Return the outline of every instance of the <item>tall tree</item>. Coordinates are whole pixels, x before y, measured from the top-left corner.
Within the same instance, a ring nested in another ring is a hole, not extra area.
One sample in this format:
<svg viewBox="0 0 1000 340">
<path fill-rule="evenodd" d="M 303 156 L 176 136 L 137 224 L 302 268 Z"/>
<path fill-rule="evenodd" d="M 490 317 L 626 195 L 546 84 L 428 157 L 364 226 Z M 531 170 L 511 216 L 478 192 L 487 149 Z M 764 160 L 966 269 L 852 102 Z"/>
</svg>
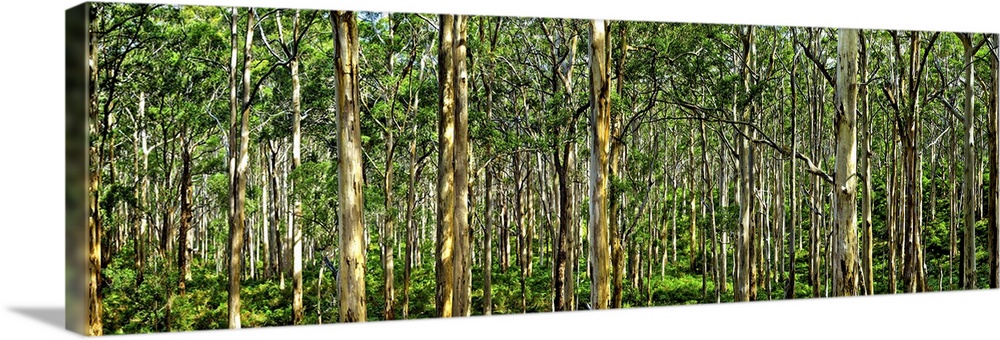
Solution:
<svg viewBox="0 0 1000 340">
<path fill-rule="evenodd" d="M 299 43 L 301 38 L 300 31 L 300 11 L 296 10 L 294 15 L 293 32 L 293 41 L 291 48 L 291 56 L 289 62 L 289 68 L 291 77 L 292 91 L 291 105 L 293 118 L 292 137 L 292 158 L 291 171 L 295 171 L 301 164 L 301 91 L 299 71 Z M 303 313 L 302 250 L 302 228 L 301 224 L 302 216 L 302 207 L 300 199 L 296 197 L 293 206 L 293 211 L 290 225 L 293 237 L 293 324 L 302 324 Z M 294 188 L 296 184 L 293 176 L 290 185 Z"/>
<path fill-rule="evenodd" d="M 869 107 L 868 94 L 868 84 L 870 80 L 868 65 L 869 56 L 867 39 L 864 31 L 859 31 L 859 64 L 860 82 L 858 86 L 858 110 L 859 136 L 861 140 L 859 162 L 860 170 L 860 177 L 863 186 L 861 207 L 862 211 L 861 222 L 862 236 L 861 253 L 861 260 L 862 264 L 861 273 L 865 295 L 874 295 L 874 277 L 872 251 L 873 243 L 872 202 L 873 185 L 871 164 L 872 156 L 871 143 L 873 136 L 873 121 Z"/>
<path fill-rule="evenodd" d="M 796 193 L 798 183 L 796 179 L 795 162 L 795 157 L 789 157 L 789 180 L 790 198 L 791 226 L 787 245 L 788 259 L 789 263 L 785 288 L 785 299 L 794 299 L 795 295 L 796 275 L 796 248 L 795 246 L 796 234 L 799 224 L 800 211 L 798 204 L 800 200 Z M 790 77 L 791 112 L 790 116 L 791 124 L 790 142 L 791 148 L 793 154 L 797 153 L 797 117 L 798 113 L 797 98 L 797 73 L 798 59 L 800 55 L 800 50 L 793 45 L 794 53 L 790 70 Z M 796 33 L 793 29 L 793 40 Z"/>
<path fill-rule="evenodd" d="M 923 242 L 921 234 L 922 215 L 921 202 L 919 172 L 919 141 L 921 136 L 920 105 L 920 90 L 927 57 L 940 33 L 933 33 L 925 46 L 921 32 L 908 32 L 909 38 L 908 50 L 904 57 L 902 40 L 899 31 L 890 31 L 896 68 L 894 72 L 895 76 L 887 86 L 883 86 L 882 91 L 889 104 L 900 140 L 902 152 L 901 159 L 901 183 L 902 208 L 898 218 L 901 228 L 898 238 L 901 242 L 904 286 L 908 292 L 926 291 L 926 273 L 923 265 L 924 261 Z M 922 45 L 924 49 L 921 54 Z"/>
<path fill-rule="evenodd" d="M 740 225 L 737 239 L 739 244 L 737 269 L 735 296 L 737 301 L 752 301 L 755 294 L 752 284 L 755 280 L 754 271 L 751 267 L 752 237 L 753 232 L 751 219 L 752 215 L 754 184 L 752 178 L 752 148 L 750 138 L 750 124 L 744 124 L 739 142 L 739 156 L 740 178 L 739 183 Z M 756 53 L 755 40 L 755 29 L 752 25 L 739 32 L 742 45 L 740 72 L 742 77 L 744 93 L 749 96 L 752 84 L 751 75 Z M 743 107 L 742 120 L 749 123 L 751 116 L 751 105 L 747 104 Z"/>
<path fill-rule="evenodd" d="M 1000 173 L 1000 34 L 990 34 L 992 49 L 990 53 L 991 87 L 988 114 L 988 130 L 991 130 L 991 135 L 988 139 L 990 185 L 988 194 L 990 206 L 988 229 L 989 275 L 988 282 L 990 288 L 1000 288 L 1000 176 L 993 175 Z"/>
<path fill-rule="evenodd" d="M 180 201 L 181 209 L 180 213 L 181 223 L 179 233 L 178 250 L 177 254 L 178 272 L 178 287 L 180 294 L 184 294 L 186 289 L 186 283 L 192 279 L 191 273 L 192 247 L 193 236 L 192 215 L 193 206 L 192 197 L 192 168 L 191 141 L 187 131 L 188 130 L 186 122 L 181 134 L 182 146 L 182 163 L 180 195 Z"/>
<path fill-rule="evenodd" d="M 454 289 L 453 316 L 471 316 L 471 293 L 472 281 L 471 268 L 472 250 L 470 242 L 472 230 L 469 223 L 469 212 L 470 200 L 469 183 L 470 171 L 469 167 L 470 151 L 468 113 L 468 90 L 469 76 L 467 58 L 467 25 L 468 17 L 464 15 L 456 15 L 454 19 L 453 38 L 453 64 L 454 116 L 454 228 L 455 250 L 454 255 Z"/>
<path fill-rule="evenodd" d="M 609 219 L 608 215 L 608 188 L 609 184 L 608 173 L 608 160 L 611 118 L 610 111 L 610 86 L 609 79 L 610 67 L 609 62 L 610 56 L 609 41 L 606 36 L 606 22 L 602 20 L 591 20 L 590 25 L 589 59 L 590 75 L 590 135 L 591 143 L 589 193 L 590 200 L 588 229 L 591 266 L 591 308 L 596 309 L 607 309 L 610 303 L 610 252 L 608 234 Z"/>
<path fill-rule="evenodd" d="M 857 191 L 857 107 L 858 85 L 857 79 L 859 48 L 859 31 L 855 29 L 840 29 L 838 39 L 835 124 L 837 131 L 836 164 L 835 173 L 836 209 L 834 257 L 835 268 L 833 278 L 835 296 L 858 295 L 858 274 Z"/>
<path fill-rule="evenodd" d="M 229 319 L 229 328 L 241 328 L 240 307 L 240 283 L 243 266 L 243 259 L 245 223 L 246 172 L 249 165 L 249 124 L 252 58 L 251 51 L 254 32 L 255 16 L 252 9 L 247 11 L 247 26 L 244 45 L 243 90 L 243 100 L 237 101 L 236 65 L 238 45 L 238 35 L 236 28 L 239 17 L 235 6 L 231 11 L 231 54 L 229 79 L 230 95 L 229 163 L 230 182 L 229 235 L 229 301 L 228 305 Z"/>
<path fill-rule="evenodd" d="M 358 71 L 359 49 L 357 14 L 351 11 L 332 11 L 330 14 L 333 30 L 335 53 L 335 64 L 337 140 L 338 164 L 339 235 L 340 253 L 338 283 L 339 315 L 340 322 L 362 322 L 367 321 L 365 291 L 366 259 L 363 212 L 363 198 L 362 157 Z"/>
<path fill-rule="evenodd" d="M 91 336 L 98 336 L 103 335 L 102 315 L 103 309 L 100 291 L 101 283 L 101 226 L 99 201 L 101 165 L 99 154 L 99 143 L 91 139 L 89 147 L 89 154 L 87 158 L 89 175 L 88 209 L 87 250 L 88 257 L 87 276 L 87 284 L 88 324 L 84 334 Z M 98 72 L 100 46 L 97 32 L 98 28 L 96 23 L 100 15 L 100 5 L 92 4 L 88 7 L 89 49 L 88 64 L 89 80 L 87 84 L 89 100 L 88 111 L 88 134 L 92 139 L 97 136 L 101 126 L 98 116 L 99 87 Z"/>
<path fill-rule="evenodd" d="M 585 106 L 572 113 L 567 122 L 561 119 L 558 124 L 553 125 L 554 142 L 552 146 L 553 160 L 557 179 L 558 195 L 558 228 L 556 232 L 554 245 L 555 249 L 553 271 L 553 307 L 554 311 L 572 310 L 574 293 L 573 282 L 573 264 L 575 260 L 574 235 L 580 235 L 574 232 L 576 210 L 574 200 L 575 192 L 571 182 L 576 169 L 575 145 L 578 117 L 586 110 Z M 554 46 L 550 55 L 552 70 L 550 86 L 553 94 L 558 98 L 572 99 L 573 90 L 572 81 L 578 38 L 575 32 L 568 40 L 565 33 L 559 30 L 554 41 L 550 40 Z M 557 116 L 562 115 L 563 105 L 553 105 L 553 114 Z M 565 22 L 560 22 L 556 25 L 561 28 Z"/>
<path fill-rule="evenodd" d="M 962 142 L 965 162 L 964 169 L 963 213 L 964 219 L 964 228 L 962 234 L 961 268 L 963 273 L 961 280 L 963 289 L 975 289 L 976 283 L 975 227 L 976 219 L 975 212 L 976 202 L 974 186 L 977 164 L 979 163 L 975 153 L 975 142 L 974 91 L 974 66 L 973 61 L 977 47 L 973 46 L 972 33 L 956 33 L 963 46 L 964 54 L 963 63 L 964 77 L 964 138 Z"/>
<path fill-rule="evenodd" d="M 439 94 L 437 200 L 437 220 L 436 263 L 436 308 L 440 317 L 451 317 L 453 313 L 454 279 L 454 228 L 455 222 L 454 153 L 455 145 L 454 82 L 455 75 L 453 42 L 454 44 L 454 23 L 455 19 L 453 15 L 440 15 L 439 20 L 438 65 L 438 90 Z"/>
</svg>

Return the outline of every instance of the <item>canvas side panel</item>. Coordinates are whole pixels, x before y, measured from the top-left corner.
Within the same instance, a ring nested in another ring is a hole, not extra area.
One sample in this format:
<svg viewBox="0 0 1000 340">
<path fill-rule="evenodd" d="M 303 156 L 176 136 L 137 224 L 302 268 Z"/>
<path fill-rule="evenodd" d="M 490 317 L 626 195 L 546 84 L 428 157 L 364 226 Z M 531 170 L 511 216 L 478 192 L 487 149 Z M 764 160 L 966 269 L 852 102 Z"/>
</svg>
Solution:
<svg viewBox="0 0 1000 340">
<path fill-rule="evenodd" d="M 65 100 L 66 110 L 65 134 L 66 138 L 65 189 L 66 196 L 65 283 L 65 328 L 74 332 L 83 333 L 86 317 L 86 282 L 85 278 L 86 258 L 86 187 L 86 169 L 87 139 L 85 126 L 88 103 L 87 92 L 87 33 L 89 4 L 83 3 L 66 11 L 65 18 Z"/>
</svg>

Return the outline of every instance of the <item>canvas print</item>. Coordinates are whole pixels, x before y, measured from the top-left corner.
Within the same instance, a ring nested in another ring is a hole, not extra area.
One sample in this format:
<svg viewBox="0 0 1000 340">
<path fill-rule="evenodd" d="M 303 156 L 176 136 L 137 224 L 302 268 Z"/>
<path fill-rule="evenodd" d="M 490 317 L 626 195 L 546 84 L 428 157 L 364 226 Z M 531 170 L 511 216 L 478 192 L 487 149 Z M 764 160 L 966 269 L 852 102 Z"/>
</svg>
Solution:
<svg viewBox="0 0 1000 340">
<path fill-rule="evenodd" d="M 82 183 L 67 190 L 67 320 L 80 320 L 74 329 L 88 335 L 123 334 L 742 302 L 997 288 L 1000 283 L 998 235 L 1000 148 L 998 37 L 996 33 L 767 26 L 609 20 L 120 3 L 87 3 L 67 11 L 67 147 L 68 177 Z"/>
</svg>

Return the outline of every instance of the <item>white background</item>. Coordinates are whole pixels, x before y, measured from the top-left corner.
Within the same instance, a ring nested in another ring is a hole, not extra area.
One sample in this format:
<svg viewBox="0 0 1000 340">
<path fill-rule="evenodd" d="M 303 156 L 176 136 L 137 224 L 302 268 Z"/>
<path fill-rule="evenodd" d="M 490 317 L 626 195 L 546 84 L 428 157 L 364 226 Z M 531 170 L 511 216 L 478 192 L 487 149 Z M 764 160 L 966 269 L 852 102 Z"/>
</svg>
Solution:
<svg viewBox="0 0 1000 340">
<path fill-rule="evenodd" d="M 0 236 L 1 328 L 4 339 L 76 337 L 61 327 L 64 301 L 64 183 L 64 11 L 79 2 L 18 0 L 4 3 L 0 25 L 0 115 L 2 159 L 0 182 Z M 972 292 L 931 293 L 911 295 L 675 307 L 515 316 L 476 317 L 458 320 L 400 321 L 347 325 L 287 327 L 234 331 L 209 331 L 151 336 L 172 339 L 324 338 L 329 339 L 406 337 L 431 338 L 438 332 L 461 337 L 518 339 L 557 336 L 564 338 L 611 338 L 648 335 L 657 338 L 691 336 L 730 338 L 744 334 L 754 338 L 844 337 L 881 338 L 951 338 L 965 335 L 996 336 L 1000 290 Z M 891 1 L 853 0 L 836 2 L 782 1 L 692 0 L 680 5 L 632 0 L 596 1 L 506 0 L 473 5 L 473 1 L 417 1 L 219 0 L 213 1 L 162 1 L 169 3 L 394 11 L 674 21 L 993 32 L 1000 32 L 1000 5 L 995 1 Z"/>
</svg>

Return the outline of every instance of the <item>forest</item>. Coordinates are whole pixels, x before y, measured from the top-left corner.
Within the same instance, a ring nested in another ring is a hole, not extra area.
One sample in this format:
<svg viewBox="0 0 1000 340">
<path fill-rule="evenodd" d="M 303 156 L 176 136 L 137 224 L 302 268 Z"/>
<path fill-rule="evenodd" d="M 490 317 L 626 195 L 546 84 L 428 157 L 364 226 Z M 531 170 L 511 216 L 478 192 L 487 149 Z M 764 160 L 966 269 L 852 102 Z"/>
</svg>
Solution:
<svg viewBox="0 0 1000 340">
<path fill-rule="evenodd" d="M 999 288 L 998 205 L 1000 201 L 1000 78 L 998 34 L 511 17 L 204 6 L 92 3 L 89 8 L 87 91 L 87 335 L 120 334 L 757 301 Z"/>
</svg>

